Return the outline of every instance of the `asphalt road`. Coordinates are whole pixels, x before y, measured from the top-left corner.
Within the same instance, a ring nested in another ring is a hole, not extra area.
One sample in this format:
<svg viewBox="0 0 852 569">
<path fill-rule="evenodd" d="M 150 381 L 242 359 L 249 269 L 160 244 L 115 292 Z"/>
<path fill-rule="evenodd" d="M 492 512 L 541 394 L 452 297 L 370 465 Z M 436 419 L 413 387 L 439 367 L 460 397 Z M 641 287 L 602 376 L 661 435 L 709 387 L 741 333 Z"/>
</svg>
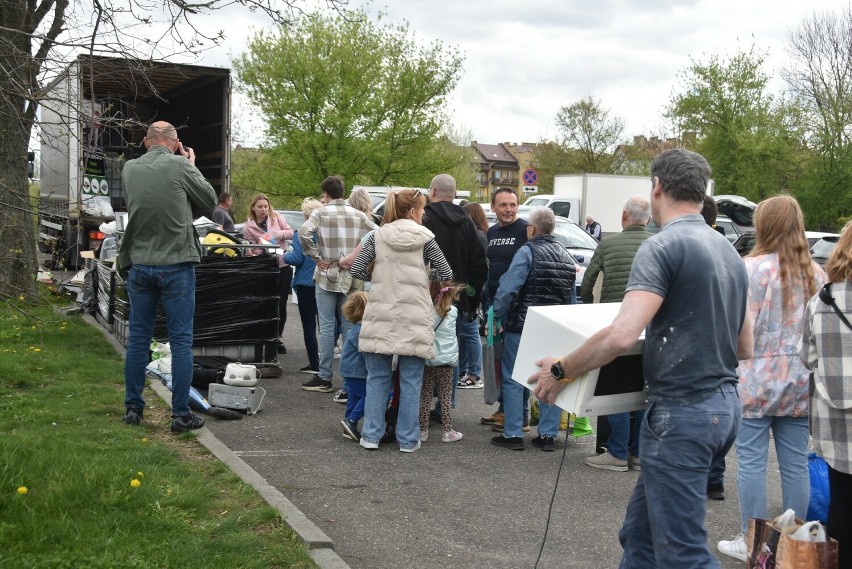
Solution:
<svg viewBox="0 0 852 569">
<path fill-rule="evenodd" d="M 279 378 L 263 378 L 260 383 L 267 391 L 261 412 L 237 422 L 207 421 L 211 432 L 281 492 L 334 541 L 336 551 L 354 569 L 441 567 L 445 569 L 485 567 L 494 569 L 534 567 L 544 539 L 540 568 L 575 567 L 590 569 L 617 567 L 622 553 L 617 536 L 637 474 L 596 470 L 582 464 L 585 457 L 595 453 L 595 436 L 569 440 L 566 449 L 564 432 L 558 440 L 556 453 L 544 453 L 528 444 L 535 431 L 527 435 L 527 449 L 519 453 L 490 445 L 491 429 L 478 423 L 480 417 L 497 409 L 484 405 L 481 390 L 459 390 L 453 428 L 464 433 L 464 440 L 452 443 L 440 442 L 440 426 L 432 426 L 430 439 L 415 454 L 400 453 L 396 444 L 384 445 L 374 453 L 343 437 L 339 423 L 345 407 L 332 401 L 332 395 L 302 391 L 299 384 L 309 377 L 296 371 L 307 363 L 295 305 L 291 305 L 285 335 L 288 353 L 279 357 L 285 374 Z M 719 539 L 731 539 L 738 531 L 739 511 L 736 487 L 736 462 L 733 450 L 728 459 L 727 500 L 708 502 L 706 525 L 712 550 Z M 780 485 L 774 451 L 769 458 L 769 515 L 780 514 Z M 733 569 L 744 564 L 729 558 L 721 558 L 721 567 Z M 548 506 L 554 504 L 548 525 Z"/>
</svg>

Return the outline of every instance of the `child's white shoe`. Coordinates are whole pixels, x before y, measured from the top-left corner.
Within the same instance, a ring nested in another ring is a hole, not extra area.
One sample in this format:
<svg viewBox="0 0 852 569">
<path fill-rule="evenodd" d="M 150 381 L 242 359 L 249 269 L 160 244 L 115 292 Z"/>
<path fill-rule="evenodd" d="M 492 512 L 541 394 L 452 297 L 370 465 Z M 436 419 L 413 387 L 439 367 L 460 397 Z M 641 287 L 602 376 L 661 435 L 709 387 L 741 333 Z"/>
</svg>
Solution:
<svg viewBox="0 0 852 569">
<path fill-rule="evenodd" d="M 442 442 L 453 442 L 461 440 L 463 438 L 463 434 L 454 430 L 450 430 L 443 433 L 442 438 Z"/>
</svg>

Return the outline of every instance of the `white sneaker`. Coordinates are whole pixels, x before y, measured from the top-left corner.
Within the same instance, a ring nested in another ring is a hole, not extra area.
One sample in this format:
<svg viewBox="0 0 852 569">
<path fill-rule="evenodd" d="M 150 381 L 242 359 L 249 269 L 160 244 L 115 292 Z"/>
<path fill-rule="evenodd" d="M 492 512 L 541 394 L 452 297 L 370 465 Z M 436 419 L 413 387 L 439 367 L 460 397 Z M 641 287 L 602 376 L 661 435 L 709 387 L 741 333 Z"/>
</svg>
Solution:
<svg viewBox="0 0 852 569">
<path fill-rule="evenodd" d="M 420 432 L 420 441 L 427 441 L 428 439 L 429 433 L 428 429 L 421 429 Z"/>
<path fill-rule="evenodd" d="M 379 448 L 379 447 L 378 443 L 373 443 L 368 441 L 362 437 L 359 442 L 360 446 L 368 450 L 375 450 Z"/>
<path fill-rule="evenodd" d="M 747 561 L 747 547 L 744 538 L 744 534 L 740 533 L 732 540 L 728 541 L 724 540 L 718 542 L 717 547 L 719 552 L 727 556 L 743 561 Z"/>
<path fill-rule="evenodd" d="M 415 452 L 417 450 L 421 447 L 421 442 L 417 441 L 416 445 L 412 448 L 404 448 L 400 447 L 400 452 L 411 453 Z"/>
<path fill-rule="evenodd" d="M 442 442 L 448 443 L 449 442 L 453 442 L 461 440 L 463 438 L 463 434 L 454 430 L 449 430 L 451 431 L 444 432 L 442 436 Z"/>
</svg>

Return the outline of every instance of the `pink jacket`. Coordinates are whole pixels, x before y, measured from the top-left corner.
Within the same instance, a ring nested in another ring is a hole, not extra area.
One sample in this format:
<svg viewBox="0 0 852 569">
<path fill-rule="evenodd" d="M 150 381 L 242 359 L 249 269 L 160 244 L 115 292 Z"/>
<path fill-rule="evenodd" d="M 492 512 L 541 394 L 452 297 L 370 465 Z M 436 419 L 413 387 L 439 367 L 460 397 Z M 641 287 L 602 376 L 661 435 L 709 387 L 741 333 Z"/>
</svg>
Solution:
<svg viewBox="0 0 852 569">
<path fill-rule="evenodd" d="M 294 232 L 284 217 L 277 215 L 273 210 L 268 217 L 267 222 L 267 231 L 262 230 L 250 217 L 243 226 L 243 237 L 250 242 L 255 243 L 260 243 L 261 238 L 277 243 L 281 249 L 286 249 L 287 245 L 285 241 L 293 239 Z M 248 249 L 248 255 L 257 255 L 262 253 L 263 249 Z M 279 267 L 287 266 L 283 259 L 283 255 L 279 256 Z"/>
</svg>

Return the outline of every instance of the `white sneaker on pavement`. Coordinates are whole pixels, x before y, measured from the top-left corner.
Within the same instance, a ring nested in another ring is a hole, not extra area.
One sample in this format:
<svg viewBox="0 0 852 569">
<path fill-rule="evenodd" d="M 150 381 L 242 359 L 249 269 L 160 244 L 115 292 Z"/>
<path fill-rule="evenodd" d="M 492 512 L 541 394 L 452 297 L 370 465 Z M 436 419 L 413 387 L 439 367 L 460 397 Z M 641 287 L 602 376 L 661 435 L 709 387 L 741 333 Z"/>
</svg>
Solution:
<svg viewBox="0 0 852 569">
<path fill-rule="evenodd" d="M 729 541 L 726 540 L 718 541 L 717 548 L 719 552 L 727 556 L 743 561 L 747 561 L 747 546 L 744 539 L 744 534 L 740 532 L 734 539 Z"/>
</svg>

